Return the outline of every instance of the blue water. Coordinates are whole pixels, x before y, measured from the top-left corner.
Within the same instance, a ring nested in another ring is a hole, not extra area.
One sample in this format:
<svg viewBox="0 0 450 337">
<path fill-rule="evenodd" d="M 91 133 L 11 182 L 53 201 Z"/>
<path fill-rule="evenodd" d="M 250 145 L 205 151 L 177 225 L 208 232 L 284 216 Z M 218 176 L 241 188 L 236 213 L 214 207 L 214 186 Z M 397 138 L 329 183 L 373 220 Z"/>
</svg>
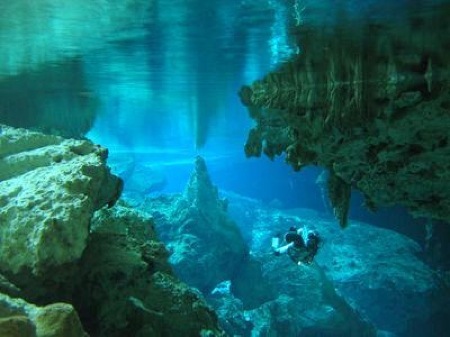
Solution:
<svg viewBox="0 0 450 337">
<path fill-rule="evenodd" d="M 173 0 L 137 1 L 133 7 L 123 3 L 80 0 L 64 6 L 58 6 L 47 0 L 30 7 L 26 0 L 0 4 L 0 18 L 5 27 L 0 32 L 0 78 L 14 78 L 15 84 L 0 87 L 5 98 L 0 102 L 0 112 L 4 109 L 27 111 L 31 120 L 37 109 L 43 110 L 45 115 L 58 117 L 60 110 L 73 116 L 85 107 L 78 99 L 83 95 L 92 99 L 97 117 L 87 137 L 109 149 L 111 161 L 132 157 L 134 161 L 162 173 L 168 179 L 163 192 L 181 191 L 192 168 L 193 159 L 198 153 L 206 159 L 214 181 L 219 187 L 284 207 L 305 207 L 325 211 L 321 190 L 315 181 L 322 170 L 312 167 L 295 174 L 280 158 L 272 162 L 266 158 L 246 159 L 242 148 L 253 123 L 237 95 L 241 86 L 253 82 L 291 56 L 302 52 L 289 30 L 296 25 L 318 26 L 331 29 L 345 15 L 346 20 L 376 20 L 385 22 L 405 20 L 411 11 L 426 11 L 435 1 L 420 2 L 420 6 L 410 1 L 357 1 L 259 0 L 225 1 Z M 352 202 L 351 216 L 383 225 L 402 227 L 405 234 L 422 237 L 416 226 L 397 226 L 398 222 L 414 221 L 402 209 L 388 210 L 397 220 L 393 224 L 388 215 L 368 213 L 361 205 L 361 199 L 356 192 Z M 6 100 L 15 94 L 19 103 Z M 24 13 L 21 18 L 10 13 Z"/>
<path fill-rule="evenodd" d="M 112 157 L 132 153 L 136 161 L 163 172 L 168 179 L 164 192 L 181 191 L 192 168 L 192 160 L 198 153 L 206 159 L 214 181 L 220 188 L 263 200 L 268 203 L 275 201 L 282 207 L 305 207 L 325 211 L 321 193 L 315 181 L 321 171 L 316 168 L 309 168 L 298 174 L 284 164 L 282 157 L 272 162 L 265 158 L 247 160 L 243 152 L 243 146 L 252 123 L 237 94 L 240 87 L 257 79 L 300 50 L 289 34 L 289 30 L 301 16 L 303 24 L 333 26 L 340 10 L 363 20 L 376 18 L 402 20 L 406 1 L 391 2 L 371 1 L 364 2 L 348 1 L 338 5 L 330 1 L 223 1 L 175 1 L 166 6 L 163 1 L 156 2 L 148 19 L 143 22 L 139 36 L 114 40 L 100 50 L 84 55 L 84 65 L 89 86 L 101 99 L 100 116 L 88 137 L 108 147 Z M 391 218 L 384 213 L 372 214 L 361 207 L 362 199 L 355 193 L 351 213 L 352 217 L 402 229 L 405 234 L 423 237 L 419 227 L 403 226 L 398 223 L 415 222 L 401 209 L 390 210 Z"/>
<path fill-rule="evenodd" d="M 304 181 L 279 161 L 273 164 L 266 160 L 247 160 L 242 148 L 252 123 L 237 94 L 240 87 L 257 79 L 295 52 L 295 47 L 288 35 L 289 25 L 292 19 L 292 3 L 280 1 L 212 1 L 207 3 L 198 1 L 174 1 L 168 6 L 159 1 L 149 21 L 144 23 L 142 37 L 126 41 L 119 41 L 108 46 L 104 52 L 87 55 L 85 63 L 91 88 L 102 97 L 102 110 L 94 128 L 88 136 L 111 149 L 111 157 L 118 153 L 134 153 L 137 161 L 163 170 L 168 178 L 167 192 L 182 189 L 192 168 L 193 157 L 198 154 L 204 156 L 210 168 L 214 180 L 220 187 L 267 200 L 278 199 L 287 202 L 296 199 L 294 190 L 298 181 Z M 278 177 L 270 182 L 265 178 L 269 176 Z"/>
<path fill-rule="evenodd" d="M 163 1 L 156 2 L 150 16 L 143 22 L 139 36 L 114 40 L 99 51 L 85 54 L 84 65 L 89 86 L 101 99 L 100 115 L 88 137 L 110 149 L 111 160 L 132 154 L 136 162 L 150 167 L 166 176 L 166 183 L 156 194 L 183 191 L 193 167 L 193 158 L 199 154 L 205 158 L 213 181 L 222 190 L 235 192 L 283 208 L 310 208 L 331 216 L 324 199 L 323 192 L 315 181 L 322 170 L 312 166 L 297 173 L 285 164 L 283 156 L 271 162 L 267 157 L 246 159 L 242 148 L 253 122 L 236 94 L 242 85 L 253 82 L 291 56 L 302 51 L 288 32 L 301 19 L 301 24 L 331 27 L 338 23 L 340 10 L 355 20 L 376 20 L 384 22 L 407 20 L 408 11 L 426 11 L 435 1 L 422 2 L 416 10 L 410 1 L 343 1 L 338 4 L 333 1 L 223 1 L 178 1 L 168 4 Z M 352 195 L 350 217 L 398 231 L 425 245 L 425 219 L 414 219 L 401 206 L 382 209 L 375 213 L 367 211 L 363 204 L 363 197 L 355 190 Z"/>
<path fill-rule="evenodd" d="M 221 190 L 260 200 L 263 204 L 283 209 L 308 208 L 332 219 L 329 207 L 324 200 L 322 187 L 316 181 L 322 170 L 316 166 L 295 173 L 280 157 L 272 161 L 266 158 L 245 158 L 244 145 L 253 123 L 237 94 L 241 86 L 257 80 L 291 56 L 303 52 L 289 31 L 296 25 L 320 26 L 329 29 L 341 18 L 337 13 L 346 13 L 346 19 L 390 21 L 407 20 L 408 10 L 426 11 L 435 1 L 410 1 L 254 0 L 171 0 L 135 1 L 134 6 L 105 1 L 78 0 L 61 5 L 49 0 L 40 0 L 30 13 L 25 11 L 27 0 L 20 0 L 10 4 L 0 3 L 0 103 L 0 112 L 9 104 L 8 97 L 27 87 L 27 98 L 20 100 L 20 108 L 41 109 L 49 116 L 60 111 L 70 112 L 77 101 L 74 97 L 94 97 L 97 117 L 86 137 L 108 148 L 110 163 L 119 175 L 123 166 L 115 164 L 131 160 L 134 165 L 145 167 L 163 177 L 165 182 L 147 196 L 183 191 L 192 171 L 195 156 L 200 155 L 205 159 L 212 181 Z M 413 219 L 401 206 L 370 213 L 362 205 L 363 197 L 354 190 L 349 218 L 369 222 L 379 227 L 394 229 L 412 238 L 424 247 L 426 219 Z M 34 75 L 41 73 L 42 69 L 62 69 L 65 76 L 46 78 L 37 86 Z M 1 86 L 7 80 L 20 78 L 24 74 L 32 74 L 33 84 L 20 80 L 13 86 Z M 76 64 L 67 70 L 67 59 Z M 12 13 L 23 13 L 23 17 L 16 18 Z"/>
</svg>

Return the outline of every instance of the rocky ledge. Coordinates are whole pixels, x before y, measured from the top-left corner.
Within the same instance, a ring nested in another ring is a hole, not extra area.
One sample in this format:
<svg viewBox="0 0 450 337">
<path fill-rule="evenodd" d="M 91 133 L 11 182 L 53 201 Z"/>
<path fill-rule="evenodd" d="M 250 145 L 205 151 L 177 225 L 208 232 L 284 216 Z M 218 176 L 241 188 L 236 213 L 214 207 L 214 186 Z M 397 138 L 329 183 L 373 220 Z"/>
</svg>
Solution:
<svg viewBox="0 0 450 337">
<path fill-rule="evenodd" d="M 251 85 L 242 88 L 239 95 L 257 124 L 250 132 L 245 149 L 247 156 L 259 156 L 263 153 L 271 158 L 283 154 L 288 162 L 296 171 L 308 165 L 322 166 L 329 171 L 328 193 L 336 215 L 342 226 L 346 226 L 351 189 L 356 187 L 365 197 L 367 207 L 372 210 L 382 206 L 403 205 L 415 216 L 426 217 L 450 222 L 450 140 L 449 49 L 444 47 L 448 42 L 449 27 L 446 23 L 450 8 L 449 4 L 442 4 L 425 12 L 412 10 L 410 16 L 395 23 L 379 21 L 354 22 L 337 18 L 335 26 L 328 29 L 313 26 L 297 28 L 301 53 Z"/>
</svg>

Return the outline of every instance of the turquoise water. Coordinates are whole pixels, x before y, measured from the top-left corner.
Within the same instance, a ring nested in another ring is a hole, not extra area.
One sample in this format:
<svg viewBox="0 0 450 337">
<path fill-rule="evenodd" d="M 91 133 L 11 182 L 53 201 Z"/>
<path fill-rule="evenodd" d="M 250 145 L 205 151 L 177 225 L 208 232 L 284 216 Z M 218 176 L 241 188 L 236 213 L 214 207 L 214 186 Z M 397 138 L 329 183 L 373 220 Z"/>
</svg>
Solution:
<svg viewBox="0 0 450 337">
<path fill-rule="evenodd" d="M 299 27 L 320 27 L 325 31 L 339 25 L 339 20 L 369 21 L 386 23 L 408 21 L 409 15 L 420 13 L 426 18 L 438 1 L 389 1 L 235 0 L 200 0 L 106 1 L 79 0 L 60 2 L 47 0 L 0 2 L 0 123 L 78 138 L 85 137 L 109 149 L 109 161 L 115 173 L 122 174 L 131 163 L 156 182 L 136 193 L 125 180 L 124 195 L 140 205 L 144 198 L 183 191 L 191 173 L 195 156 L 200 155 L 205 159 L 212 180 L 219 189 L 263 202 L 256 218 L 261 219 L 266 207 L 280 209 L 310 209 L 319 214 L 318 218 L 334 221 L 328 205 L 324 201 L 322 188 L 317 180 L 323 170 L 314 166 L 297 173 L 284 163 L 284 158 L 245 158 L 244 147 L 248 133 L 254 123 L 238 96 L 241 86 L 259 79 L 291 57 L 304 53 L 293 30 Z M 362 207 L 362 196 L 355 190 L 350 213 L 350 218 L 369 222 L 379 227 L 393 229 L 413 239 L 423 248 L 426 244 L 428 219 L 413 219 L 403 207 L 394 207 L 372 214 Z M 439 268 L 448 268 L 446 241 L 439 241 L 442 251 L 438 262 Z M 239 207 L 231 206 L 236 218 L 251 222 Z M 448 235 L 445 225 L 437 224 L 439 232 Z M 282 222 L 289 224 L 289 215 L 281 214 Z M 241 229 L 246 237 L 254 235 Z"/>
<path fill-rule="evenodd" d="M 221 172 L 218 183 L 255 197 L 259 192 L 266 202 L 277 198 L 290 206 L 299 202 L 306 207 L 319 207 L 320 197 L 312 182 L 321 171 L 312 169 L 302 177 L 296 175 L 279 160 L 274 164 L 264 158 L 255 163 L 244 158 L 243 147 L 249 130 L 253 124 L 237 95 L 240 87 L 256 80 L 301 49 L 290 32 L 296 25 L 331 26 L 339 19 L 338 11 L 345 11 L 349 17 L 359 17 L 363 20 L 377 18 L 400 20 L 405 15 L 404 2 L 367 1 L 363 4 L 353 1 L 344 2 L 338 6 L 331 1 L 207 1 L 129 1 L 119 4 L 114 1 L 101 2 L 82 0 L 59 5 L 43 0 L 31 5 L 26 1 L 1 4 L 0 67 L 0 88 L 3 122 L 26 126 L 40 123 L 49 131 L 67 128 L 69 136 L 80 136 L 86 133 L 89 138 L 109 148 L 111 158 L 127 156 L 154 166 L 175 168 L 185 176 L 189 173 L 191 159 L 197 154 L 203 155 L 214 169 L 220 170 L 235 162 L 243 177 L 252 176 L 256 186 L 269 183 L 263 178 L 267 174 L 286 178 L 255 194 L 255 186 L 248 184 L 249 180 L 232 177 L 237 183 L 231 184 Z M 307 198 L 294 192 L 306 180 L 313 194 Z M 18 121 L 17 110 L 23 111 Z M 425 3 L 419 10 L 427 11 Z M 255 167 L 264 167 L 260 173 Z"/>
</svg>

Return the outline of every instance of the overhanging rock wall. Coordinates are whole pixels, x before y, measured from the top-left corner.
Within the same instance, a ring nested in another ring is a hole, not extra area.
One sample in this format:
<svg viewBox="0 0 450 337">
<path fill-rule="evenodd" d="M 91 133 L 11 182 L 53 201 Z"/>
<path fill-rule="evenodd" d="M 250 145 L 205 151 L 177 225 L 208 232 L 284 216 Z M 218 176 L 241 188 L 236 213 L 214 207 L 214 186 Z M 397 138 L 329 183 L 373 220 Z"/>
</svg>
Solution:
<svg viewBox="0 0 450 337">
<path fill-rule="evenodd" d="M 406 20 L 396 23 L 370 22 L 360 23 L 346 21 L 329 30 L 318 27 L 303 27 L 298 33 L 303 52 L 253 84 L 243 87 L 240 92 L 241 101 L 247 106 L 256 126 L 250 131 L 245 148 L 246 156 L 259 156 L 263 153 L 271 158 L 284 154 L 288 163 L 297 171 L 307 165 L 319 165 L 329 170 L 328 193 L 336 215 L 342 226 L 346 226 L 351 188 L 356 188 L 364 194 L 369 209 L 398 204 L 405 205 L 414 216 L 423 216 L 450 222 L 450 126 L 449 43 L 450 29 L 447 23 L 450 6 L 443 5 L 425 16 L 413 15 Z"/>
</svg>

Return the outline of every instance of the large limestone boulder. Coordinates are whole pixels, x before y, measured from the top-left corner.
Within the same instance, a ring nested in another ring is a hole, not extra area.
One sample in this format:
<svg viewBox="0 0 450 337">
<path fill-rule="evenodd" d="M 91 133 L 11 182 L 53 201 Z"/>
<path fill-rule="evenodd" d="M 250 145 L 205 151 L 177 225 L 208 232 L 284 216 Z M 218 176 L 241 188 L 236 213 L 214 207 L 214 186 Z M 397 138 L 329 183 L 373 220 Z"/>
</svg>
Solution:
<svg viewBox="0 0 450 337">
<path fill-rule="evenodd" d="M 29 131 L 24 129 L 15 129 L 2 125 L 0 137 L 0 272 L 13 277 L 20 284 L 20 275 L 29 274 L 45 278 L 47 273 L 56 267 L 71 264 L 78 260 L 86 246 L 90 223 L 94 211 L 105 205 L 112 206 L 120 195 L 122 184 L 120 179 L 111 174 L 106 164 L 107 150 L 88 141 L 72 140 Z"/>
<path fill-rule="evenodd" d="M 0 293 L 0 336 L 5 337 L 88 337 L 88 334 L 84 331 L 79 318 L 74 308 L 70 304 L 64 303 L 56 303 L 41 307 L 36 306 L 21 299 L 12 298 Z"/>
<path fill-rule="evenodd" d="M 184 193 L 177 195 L 148 199 L 144 204 L 144 209 L 152 213 L 155 219 L 156 225 L 161 238 L 166 244 L 171 254 L 169 259 L 176 273 L 182 280 L 206 293 L 212 290 L 216 284 L 233 277 L 240 267 L 240 261 L 244 260 L 247 254 L 247 249 L 238 227 L 227 215 L 227 200 L 219 198 L 218 189 L 211 182 L 205 161 L 200 156 L 195 159 L 195 166 Z"/>
</svg>

